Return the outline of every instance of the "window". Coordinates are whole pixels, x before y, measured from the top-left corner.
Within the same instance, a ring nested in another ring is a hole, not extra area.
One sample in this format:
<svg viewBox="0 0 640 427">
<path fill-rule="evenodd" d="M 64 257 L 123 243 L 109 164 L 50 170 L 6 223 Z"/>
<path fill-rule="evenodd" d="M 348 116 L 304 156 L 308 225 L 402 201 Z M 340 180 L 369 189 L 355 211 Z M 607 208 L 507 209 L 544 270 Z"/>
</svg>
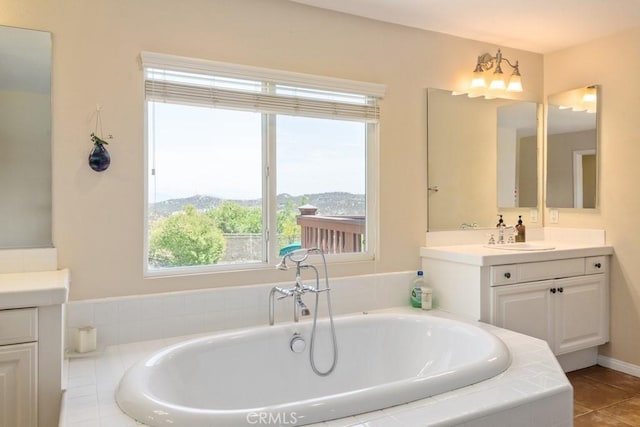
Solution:
<svg viewBox="0 0 640 427">
<path fill-rule="evenodd" d="M 148 53 L 143 53 L 147 131 L 147 173 L 146 246 L 147 272 L 151 274 L 192 269 L 234 269 L 273 264 L 287 251 L 302 247 L 321 247 L 330 259 L 372 259 L 375 246 L 375 195 L 374 182 L 379 110 L 377 102 L 385 89 L 379 85 L 341 80 Z"/>
</svg>

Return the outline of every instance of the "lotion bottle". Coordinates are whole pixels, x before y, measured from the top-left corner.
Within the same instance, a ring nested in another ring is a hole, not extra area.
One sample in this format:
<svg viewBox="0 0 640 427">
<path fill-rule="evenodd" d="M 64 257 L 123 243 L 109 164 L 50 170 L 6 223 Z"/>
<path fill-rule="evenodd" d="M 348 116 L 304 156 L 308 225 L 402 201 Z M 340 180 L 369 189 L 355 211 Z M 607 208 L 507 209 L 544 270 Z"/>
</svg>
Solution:
<svg viewBox="0 0 640 427">
<path fill-rule="evenodd" d="M 516 237 L 516 242 L 525 242 L 526 240 L 526 227 L 523 223 L 521 216 L 522 215 L 519 215 L 518 224 L 517 222 L 516 228 L 515 226 L 517 232 Z"/>
</svg>

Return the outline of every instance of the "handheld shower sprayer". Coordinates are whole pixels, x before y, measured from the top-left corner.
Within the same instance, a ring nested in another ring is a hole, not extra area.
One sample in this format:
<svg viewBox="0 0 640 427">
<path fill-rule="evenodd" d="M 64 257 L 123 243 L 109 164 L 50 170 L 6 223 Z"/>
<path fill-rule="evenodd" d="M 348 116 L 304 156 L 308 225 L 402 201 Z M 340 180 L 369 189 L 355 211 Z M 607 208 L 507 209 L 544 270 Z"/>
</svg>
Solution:
<svg viewBox="0 0 640 427">
<path fill-rule="evenodd" d="M 318 251 L 317 249 L 313 248 L 308 249 L 300 249 L 289 252 L 284 255 L 281 260 L 276 266 L 277 269 L 282 270 L 289 270 L 289 267 L 286 262 L 287 258 L 294 262 L 298 264 L 298 265 L 303 262 L 308 258 L 308 255 L 314 251 Z"/>
</svg>

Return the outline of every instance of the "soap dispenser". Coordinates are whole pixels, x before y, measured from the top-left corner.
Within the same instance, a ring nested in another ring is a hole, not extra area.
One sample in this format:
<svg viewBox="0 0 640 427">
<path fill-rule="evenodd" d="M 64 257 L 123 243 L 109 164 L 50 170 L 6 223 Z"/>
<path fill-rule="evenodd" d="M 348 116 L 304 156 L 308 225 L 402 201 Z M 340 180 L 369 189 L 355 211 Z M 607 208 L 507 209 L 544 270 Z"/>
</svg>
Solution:
<svg viewBox="0 0 640 427">
<path fill-rule="evenodd" d="M 503 216 L 502 214 L 499 214 L 499 220 L 496 226 L 496 227 L 500 229 L 502 227 L 506 227 L 506 224 L 504 223 Z"/>
<path fill-rule="evenodd" d="M 516 237 L 516 242 L 525 242 L 526 240 L 525 231 L 526 233 L 526 226 L 524 225 L 520 214 L 519 217 L 516 227 L 515 227 L 517 232 Z"/>
</svg>

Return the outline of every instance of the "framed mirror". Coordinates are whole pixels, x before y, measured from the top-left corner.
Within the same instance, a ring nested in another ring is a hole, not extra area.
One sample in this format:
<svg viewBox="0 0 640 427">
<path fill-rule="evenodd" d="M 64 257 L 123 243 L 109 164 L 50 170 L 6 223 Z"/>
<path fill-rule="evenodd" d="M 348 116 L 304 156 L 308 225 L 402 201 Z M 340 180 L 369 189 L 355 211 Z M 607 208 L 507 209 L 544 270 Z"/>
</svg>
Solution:
<svg viewBox="0 0 640 427">
<path fill-rule="evenodd" d="M 592 85 L 548 96 L 547 119 L 547 143 L 546 206 L 552 208 L 573 208 L 592 209 L 597 207 L 598 131 L 597 132 L 599 87 Z"/>
<path fill-rule="evenodd" d="M 448 91 L 428 88 L 427 92 L 428 198 L 428 231 L 458 230 L 462 228 L 495 227 L 498 212 L 504 214 L 508 224 L 513 225 L 522 211 L 515 212 L 518 208 L 537 209 L 539 181 L 538 172 L 538 134 L 537 130 L 538 105 L 534 102 L 499 99 L 470 98 L 465 95 L 453 95 Z M 513 215 L 508 212 L 509 207 L 514 209 Z"/>
<path fill-rule="evenodd" d="M 51 218 L 51 33 L 18 28 L 0 26 L 0 105 L 0 248 L 52 247 Z"/>
</svg>

